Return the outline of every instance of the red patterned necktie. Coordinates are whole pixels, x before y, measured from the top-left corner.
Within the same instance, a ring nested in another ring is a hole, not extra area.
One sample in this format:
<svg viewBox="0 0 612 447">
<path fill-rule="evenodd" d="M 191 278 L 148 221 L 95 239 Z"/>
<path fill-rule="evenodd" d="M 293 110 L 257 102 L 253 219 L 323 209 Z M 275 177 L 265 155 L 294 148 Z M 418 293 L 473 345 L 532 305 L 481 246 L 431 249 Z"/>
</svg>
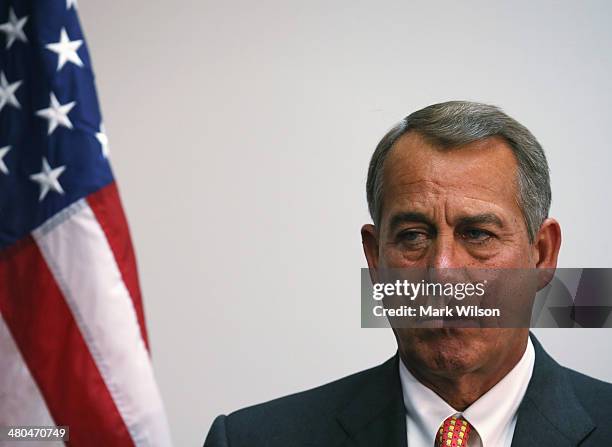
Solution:
<svg viewBox="0 0 612 447">
<path fill-rule="evenodd" d="M 437 441 L 435 445 L 437 447 L 468 447 L 468 441 L 472 427 L 466 420 L 461 417 L 451 416 L 444 421 L 440 427 L 437 436 Z"/>
</svg>

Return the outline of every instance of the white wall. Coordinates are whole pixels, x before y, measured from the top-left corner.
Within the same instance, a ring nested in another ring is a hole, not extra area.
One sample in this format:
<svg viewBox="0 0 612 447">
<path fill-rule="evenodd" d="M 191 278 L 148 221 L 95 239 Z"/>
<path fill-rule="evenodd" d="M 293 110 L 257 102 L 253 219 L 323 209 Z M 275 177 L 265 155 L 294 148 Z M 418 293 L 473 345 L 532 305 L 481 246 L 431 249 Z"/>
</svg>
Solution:
<svg viewBox="0 0 612 447">
<path fill-rule="evenodd" d="M 359 328 L 359 268 L 364 266 L 358 229 L 367 219 L 364 186 L 368 160 L 378 139 L 395 122 L 423 105 L 451 99 L 470 99 L 498 104 L 530 128 L 545 146 L 551 164 L 554 200 L 552 215 L 560 219 L 564 232 L 561 266 L 612 266 L 612 242 L 609 236 L 611 156 L 609 130 L 612 114 L 612 2 L 488 2 L 240 1 L 79 0 L 79 8 L 92 55 L 115 168 L 137 250 L 157 378 L 164 397 L 177 446 L 201 445 L 214 415 L 319 384 L 381 362 L 395 351 L 390 331 Z M 609 330 L 539 330 L 544 346 L 561 362 L 612 382 Z"/>
</svg>

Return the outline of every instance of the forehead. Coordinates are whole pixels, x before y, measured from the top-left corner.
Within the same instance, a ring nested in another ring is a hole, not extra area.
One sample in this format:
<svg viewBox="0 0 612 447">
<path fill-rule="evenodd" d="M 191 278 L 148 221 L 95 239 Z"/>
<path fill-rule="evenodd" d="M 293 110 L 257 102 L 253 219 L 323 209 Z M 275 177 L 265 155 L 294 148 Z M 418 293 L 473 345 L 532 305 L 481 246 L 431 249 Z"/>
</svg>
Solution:
<svg viewBox="0 0 612 447">
<path fill-rule="evenodd" d="M 517 162 L 511 149 L 502 137 L 492 137 L 474 142 L 457 148 L 444 149 L 431 144 L 416 132 L 409 132 L 400 138 L 391 150 L 384 164 L 384 211 L 398 201 L 428 202 L 433 197 L 444 197 L 449 200 L 468 199 L 472 204 L 480 202 L 511 211 L 519 211 L 517 200 Z"/>
</svg>

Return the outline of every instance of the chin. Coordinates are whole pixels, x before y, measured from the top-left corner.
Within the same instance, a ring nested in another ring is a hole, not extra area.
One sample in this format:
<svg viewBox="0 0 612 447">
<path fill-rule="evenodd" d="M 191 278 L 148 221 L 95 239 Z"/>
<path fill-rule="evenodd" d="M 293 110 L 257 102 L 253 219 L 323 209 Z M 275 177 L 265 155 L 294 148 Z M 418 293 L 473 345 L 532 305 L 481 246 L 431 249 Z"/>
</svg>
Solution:
<svg viewBox="0 0 612 447">
<path fill-rule="evenodd" d="M 479 368 L 491 347 L 495 345 L 495 339 L 489 331 L 478 328 L 446 328 L 395 329 L 395 333 L 402 358 L 411 363 L 413 367 L 419 369 L 424 368 L 430 371 L 446 376 L 452 376 L 466 373 Z"/>
</svg>

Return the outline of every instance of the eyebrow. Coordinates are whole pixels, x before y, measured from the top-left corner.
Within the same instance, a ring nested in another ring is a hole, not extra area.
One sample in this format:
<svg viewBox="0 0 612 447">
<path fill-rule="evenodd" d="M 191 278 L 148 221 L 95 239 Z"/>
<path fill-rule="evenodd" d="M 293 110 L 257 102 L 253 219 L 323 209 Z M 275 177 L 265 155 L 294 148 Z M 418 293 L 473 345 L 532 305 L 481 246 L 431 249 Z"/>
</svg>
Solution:
<svg viewBox="0 0 612 447">
<path fill-rule="evenodd" d="M 458 221 L 458 225 L 466 226 L 480 224 L 491 224 L 501 228 L 504 226 L 500 218 L 496 215 L 492 213 L 484 213 L 476 215 L 459 217 Z"/>
<path fill-rule="evenodd" d="M 394 215 L 391 219 L 390 224 L 390 228 L 392 232 L 397 227 L 403 223 L 414 222 L 423 223 L 433 227 L 432 221 L 425 214 L 418 212 L 401 212 Z"/>
<path fill-rule="evenodd" d="M 425 224 L 433 227 L 434 225 L 431 219 L 421 212 L 401 212 L 396 214 L 391 218 L 390 225 L 391 232 L 403 223 L 416 222 Z M 480 214 L 460 217 L 457 222 L 457 226 L 465 226 L 481 224 L 491 224 L 501 228 L 504 226 L 500 218 L 496 215 L 492 213 L 482 213 Z"/>
</svg>

